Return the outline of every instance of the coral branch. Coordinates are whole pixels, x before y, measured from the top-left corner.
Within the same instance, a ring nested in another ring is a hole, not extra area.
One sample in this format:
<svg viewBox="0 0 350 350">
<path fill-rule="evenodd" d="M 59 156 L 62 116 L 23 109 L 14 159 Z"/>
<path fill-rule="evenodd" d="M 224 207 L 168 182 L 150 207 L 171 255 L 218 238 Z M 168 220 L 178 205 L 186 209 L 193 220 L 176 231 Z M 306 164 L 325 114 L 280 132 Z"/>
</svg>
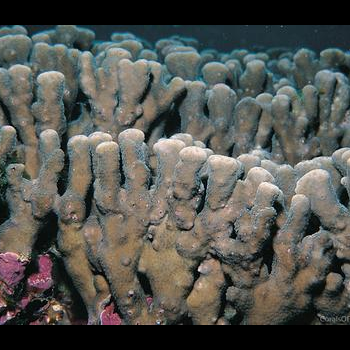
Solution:
<svg viewBox="0 0 350 350">
<path fill-rule="evenodd" d="M 350 54 L 338 49 L 323 50 L 319 55 L 307 49 L 234 50 L 228 54 L 205 48 L 195 39 L 176 37 L 162 39 L 154 45 L 129 33 L 114 33 L 108 42 L 95 41 L 95 34 L 89 30 L 71 25 L 59 25 L 54 29 L 30 36 L 23 26 L 0 28 L 0 324 L 58 325 L 69 324 L 112 325 L 245 325 L 328 324 L 349 323 L 350 261 L 350 101 Z"/>
</svg>

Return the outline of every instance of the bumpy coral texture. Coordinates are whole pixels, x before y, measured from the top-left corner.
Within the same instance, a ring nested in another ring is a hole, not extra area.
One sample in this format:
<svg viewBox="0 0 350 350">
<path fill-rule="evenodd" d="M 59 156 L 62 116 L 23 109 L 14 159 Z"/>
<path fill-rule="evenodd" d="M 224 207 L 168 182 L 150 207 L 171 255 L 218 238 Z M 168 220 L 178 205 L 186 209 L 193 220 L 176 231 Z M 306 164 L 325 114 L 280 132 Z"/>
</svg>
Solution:
<svg viewBox="0 0 350 350">
<path fill-rule="evenodd" d="M 0 325 L 237 325 L 350 324 L 350 82 L 350 54 L 336 49 L 325 50 L 319 55 L 307 49 L 296 51 L 272 49 L 261 52 L 238 50 L 227 53 L 200 49 L 195 39 L 175 37 L 160 40 L 154 45 L 129 33 L 115 33 L 108 42 L 95 41 L 95 33 L 72 25 L 60 25 L 49 31 L 30 36 L 23 26 L 0 28 Z"/>
</svg>

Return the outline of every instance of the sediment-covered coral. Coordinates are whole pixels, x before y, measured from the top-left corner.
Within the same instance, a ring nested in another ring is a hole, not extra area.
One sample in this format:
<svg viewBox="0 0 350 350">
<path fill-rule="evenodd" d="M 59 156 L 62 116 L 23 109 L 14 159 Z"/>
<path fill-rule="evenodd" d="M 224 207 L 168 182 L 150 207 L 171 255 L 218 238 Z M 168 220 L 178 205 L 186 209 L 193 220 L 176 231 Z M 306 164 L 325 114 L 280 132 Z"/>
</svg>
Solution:
<svg viewBox="0 0 350 350">
<path fill-rule="evenodd" d="M 56 29 L 29 37 L 25 27 L 0 28 L 0 324 L 48 325 L 53 324 L 132 325 L 328 324 L 349 323 L 350 239 L 349 235 L 350 157 L 349 104 L 350 106 L 349 54 L 335 49 L 324 50 L 320 55 L 305 49 L 293 52 L 285 49 L 258 51 L 237 50 L 227 53 L 201 49 L 197 40 L 178 37 L 163 39 L 153 45 L 131 34 L 115 33 L 108 42 L 96 42 L 91 31 L 71 25 L 59 25 Z"/>
</svg>

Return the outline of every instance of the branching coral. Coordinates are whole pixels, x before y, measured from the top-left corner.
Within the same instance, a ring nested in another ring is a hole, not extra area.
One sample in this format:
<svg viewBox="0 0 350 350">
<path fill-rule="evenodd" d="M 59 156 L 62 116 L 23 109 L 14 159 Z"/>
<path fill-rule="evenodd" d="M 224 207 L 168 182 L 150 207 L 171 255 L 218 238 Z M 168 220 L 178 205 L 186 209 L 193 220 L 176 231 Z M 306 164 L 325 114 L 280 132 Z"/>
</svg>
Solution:
<svg viewBox="0 0 350 350">
<path fill-rule="evenodd" d="M 12 160 L 10 156 L 14 148 L 16 140 L 16 130 L 9 126 L 5 126 L 0 129 L 0 202 L 1 212 L 3 209 L 3 202 L 6 201 L 6 187 L 7 183 L 6 174 L 6 170 L 8 163 Z M 2 214 L 0 219 L 3 220 Z"/>
<path fill-rule="evenodd" d="M 82 89 L 89 98 L 92 111 L 91 120 L 87 121 L 84 116 L 74 124 L 74 133 L 88 133 L 92 130 L 110 133 L 115 140 L 121 132 L 130 127 L 135 126 L 139 129 L 148 133 L 153 123 L 169 109 L 176 99 L 184 90 L 184 82 L 178 78 L 173 79 L 168 85 L 165 81 L 163 68 L 159 63 L 140 60 L 134 63 L 130 60 L 132 55 L 127 50 L 114 48 L 107 51 L 98 67 L 91 53 L 83 53 L 80 62 L 81 73 L 80 78 Z"/>
<path fill-rule="evenodd" d="M 16 128 L 20 142 L 18 152 L 23 155 L 23 160 L 26 165 L 26 171 L 31 178 L 36 178 L 39 172 L 40 163 L 39 156 L 39 142 L 38 138 L 41 132 L 47 130 L 47 128 L 55 128 L 61 137 L 65 133 L 66 123 L 64 115 L 64 107 L 62 102 L 64 90 L 64 77 L 61 73 L 55 72 L 50 72 L 39 76 L 37 80 L 38 87 L 37 92 L 38 97 L 35 104 L 33 95 L 34 83 L 32 73 L 28 67 L 19 65 L 15 65 L 8 70 L 0 69 L 0 98 L 8 113 L 4 115 L 4 126 L 8 123 L 12 125 Z"/>
<path fill-rule="evenodd" d="M 41 165 L 38 179 L 30 181 L 23 178 L 23 174 L 25 169 L 23 165 L 19 164 L 10 165 L 7 169 L 7 175 L 8 187 L 6 195 L 10 214 L 9 219 L 0 226 L 0 253 L 1 259 L 0 274 L 1 288 L 0 299 L 4 300 L 7 297 L 13 295 L 24 277 L 26 268 L 31 261 L 32 257 L 33 249 L 40 231 L 43 228 L 46 216 L 50 213 L 55 197 L 57 190 L 57 181 L 58 175 L 63 168 L 64 154 L 59 148 L 59 142 L 58 135 L 53 131 L 44 131 L 41 136 L 40 143 Z"/>
<path fill-rule="evenodd" d="M 77 47 L 82 50 L 87 50 L 91 48 L 93 43 L 95 39 L 95 33 L 89 30 L 84 28 L 80 28 L 73 25 L 59 25 L 53 30 L 52 30 L 34 35 L 32 39 L 34 43 L 43 42 L 49 44 L 60 44 L 64 45 L 69 48 Z"/>
<path fill-rule="evenodd" d="M 208 90 L 205 84 L 201 82 L 188 83 L 187 90 L 187 95 L 180 108 L 181 122 L 181 126 L 182 132 L 191 134 L 197 139 L 207 144 L 216 153 L 224 155 L 231 155 L 232 152 L 235 156 L 252 151 L 257 145 L 259 126 L 262 114 L 262 109 L 257 101 L 249 97 L 243 99 L 237 104 L 237 94 L 227 86 L 222 84 L 215 85 L 212 90 Z M 208 109 L 208 115 L 205 114 Z"/>
<path fill-rule="evenodd" d="M 264 229 L 274 213 L 266 213 L 266 219 L 263 211 L 260 215 L 262 216 L 260 223 L 261 230 L 260 234 L 247 225 L 245 216 L 239 221 L 239 225 L 243 225 L 242 232 L 238 231 L 239 247 L 233 247 L 232 260 L 236 261 L 233 268 L 234 273 L 233 278 L 238 273 L 244 276 L 248 271 L 247 281 L 233 281 L 234 286 L 228 290 L 228 299 L 243 316 L 243 323 L 252 324 L 286 324 L 293 323 L 309 312 L 313 301 L 313 294 L 319 285 L 324 283 L 331 266 L 332 258 L 332 245 L 328 232 L 321 232 L 304 238 L 305 231 L 310 210 L 308 198 L 296 195 L 293 200 L 289 217 L 286 224 L 278 233 L 273 243 L 274 257 L 271 273 L 267 271 L 265 266 L 261 264 L 262 260 L 261 252 L 269 238 Z M 247 242 L 250 248 L 242 248 Z"/>
<path fill-rule="evenodd" d="M 10 153 L 15 144 L 16 131 L 13 127 L 7 126 L 3 126 L 0 130 L 0 161 L 4 163 L 6 159 Z"/>
<path fill-rule="evenodd" d="M 30 59 L 30 64 L 35 78 L 41 74 L 54 71 L 62 73 L 65 79 L 64 94 L 63 96 L 67 112 L 70 114 L 75 105 L 79 89 L 78 78 L 79 73 L 78 66 L 78 61 L 81 53 L 77 50 L 68 48 L 63 45 L 59 45 L 51 46 L 45 43 L 36 43 L 33 48 Z"/>
<path fill-rule="evenodd" d="M 138 325 L 323 324 L 349 323 L 350 238 L 349 233 L 350 161 L 349 136 L 349 55 L 341 50 L 325 50 L 319 56 L 307 49 L 294 52 L 282 49 L 251 52 L 243 49 L 221 54 L 214 50 L 201 50 L 197 40 L 177 37 L 163 39 L 153 45 L 131 34 L 115 33 L 108 42 L 94 42 L 94 32 L 71 25 L 58 25 L 56 29 L 29 37 L 25 27 L 0 28 L 0 324 L 69 324 Z"/>
<path fill-rule="evenodd" d="M 4 67 L 6 68 L 15 64 L 23 64 L 27 62 L 30 52 L 32 48 L 32 43 L 31 39 L 24 34 L 14 29 L 6 30 L 0 33 L 0 67 Z"/>
<path fill-rule="evenodd" d="M 51 130 L 47 130 L 41 134 L 40 141 L 40 152 L 41 164 L 38 178 L 31 180 L 26 180 L 23 176 L 25 169 L 24 165 L 18 164 L 10 165 L 7 169 L 7 177 L 9 184 L 7 192 L 7 199 L 10 211 L 10 218 L 0 227 L 0 251 L 3 253 L 11 252 L 17 254 L 18 258 L 24 261 L 28 261 L 31 257 L 32 249 L 41 226 L 42 222 L 51 210 L 54 202 L 57 191 L 57 182 L 59 174 L 62 170 L 64 162 L 64 153 L 60 148 L 58 134 Z"/>
</svg>

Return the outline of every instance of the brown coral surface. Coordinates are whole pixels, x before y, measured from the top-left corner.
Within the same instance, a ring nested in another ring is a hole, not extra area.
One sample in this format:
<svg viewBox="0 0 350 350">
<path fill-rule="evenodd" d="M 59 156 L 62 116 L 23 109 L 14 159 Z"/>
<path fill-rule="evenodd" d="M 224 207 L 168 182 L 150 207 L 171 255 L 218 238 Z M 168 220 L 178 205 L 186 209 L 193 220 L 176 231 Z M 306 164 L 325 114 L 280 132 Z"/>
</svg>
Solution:
<svg viewBox="0 0 350 350">
<path fill-rule="evenodd" d="M 54 29 L 30 37 L 23 26 L 0 28 L 0 324 L 23 325 L 231 325 L 350 324 L 350 54 L 336 49 L 325 50 L 319 55 L 309 50 L 270 50 L 250 52 L 243 49 L 221 54 L 214 50 L 200 50 L 197 40 L 178 37 L 163 39 L 153 45 L 131 34 L 114 33 L 108 42 L 95 41 L 94 32 L 71 25 L 59 25 Z"/>
</svg>

